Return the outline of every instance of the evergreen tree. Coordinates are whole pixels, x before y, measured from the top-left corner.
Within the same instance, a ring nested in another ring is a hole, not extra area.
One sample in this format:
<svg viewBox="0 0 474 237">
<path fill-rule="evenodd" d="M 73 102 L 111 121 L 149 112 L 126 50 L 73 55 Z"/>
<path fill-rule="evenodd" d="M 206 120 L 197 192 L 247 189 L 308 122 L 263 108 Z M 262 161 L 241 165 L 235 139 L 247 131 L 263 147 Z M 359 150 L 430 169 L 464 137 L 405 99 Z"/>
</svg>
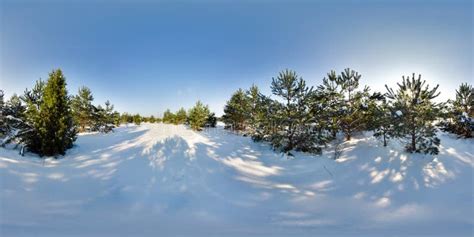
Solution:
<svg viewBox="0 0 474 237">
<path fill-rule="evenodd" d="M 136 125 L 140 125 L 142 121 L 142 117 L 138 114 L 135 114 L 133 117 L 133 121 Z"/>
<path fill-rule="evenodd" d="M 4 91 L 2 90 L 0 90 L 0 137 L 3 137 L 6 133 L 6 122 L 5 115 L 6 117 L 4 110 L 5 110 L 4 99 Z"/>
<path fill-rule="evenodd" d="M 179 109 L 176 113 L 174 117 L 174 119 L 173 123 L 176 124 L 184 124 L 186 122 L 187 118 L 186 110 L 184 108 L 180 108 L 182 109 Z"/>
<path fill-rule="evenodd" d="M 363 90 L 359 91 L 357 90 L 359 86 L 359 82 L 361 75 L 353 70 L 346 68 L 341 74 L 339 82 L 341 84 L 343 99 L 344 97 L 344 106 L 342 107 L 341 128 L 345 135 L 346 140 L 350 140 L 353 133 L 359 131 L 361 131 L 365 129 L 368 113 L 368 105 L 369 89 L 366 85 Z"/>
<path fill-rule="evenodd" d="M 222 117 L 222 119 L 225 124 L 227 128 L 231 128 L 234 130 L 245 130 L 250 118 L 250 102 L 246 94 L 242 89 L 238 89 L 231 97 L 225 106 L 224 110 L 224 114 Z"/>
<path fill-rule="evenodd" d="M 373 101 L 369 106 L 370 116 L 370 124 L 369 129 L 374 130 L 374 136 L 382 140 L 384 146 L 387 146 L 388 142 L 394 135 L 394 127 L 392 121 L 398 116 L 392 111 L 392 107 L 387 101 L 385 97 L 379 93 L 375 93 L 372 97 Z"/>
<path fill-rule="evenodd" d="M 206 124 L 208 120 L 210 113 L 209 109 L 207 105 L 206 106 L 200 101 L 198 101 L 195 105 L 195 106 L 190 109 L 188 113 L 188 119 L 190 127 L 194 130 L 200 131 Z"/>
<path fill-rule="evenodd" d="M 163 117 L 163 123 L 174 123 L 175 119 L 175 115 L 168 109 L 164 112 Z"/>
<path fill-rule="evenodd" d="M 1 113 L 1 117 L 2 123 L 0 126 L 0 137 L 4 137 L 0 141 L 0 146 L 4 146 L 4 145 L 13 141 L 17 141 L 21 142 L 21 138 L 30 130 L 29 126 L 25 123 L 25 115 L 26 107 L 22 103 L 21 98 L 14 93 L 11 98 L 5 103 L 2 101 Z"/>
<path fill-rule="evenodd" d="M 205 126 L 210 127 L 216 127 L 217 121 L 217 116 L 216 118 L 215 113 L 209 113 L 208 117 L 207 118 Z"/>
<path fill-rule="evenodd" d="M 79 128 L 79 131 L 82 132 L 86 131 L 86 127 L 92 128 L 94 121 L 93 122 L 94 116 L 94 107 L 92 103 L 94 98 L 90 89 L 84 86 L 79 89 L 79 90 L 77 95 L 73 97 L 71 105 L 74 119 Z"/>
<path fill-rule="evenodd" d="M 290 70 L 286 70 L 281 72 L 278 77 L 272 79 L 271 89 L 273 94 L 280 97 L 282 99 L 281 110 L 276 113 L 276 121 L 278 124 L 278 132 L 272 136 L 272 143 L 275 148 L 280 148 L 282 151 L 287 152 L 294 149 L 306 151 L 318 151 L 312 146 L 308 147 L 306 142 L 310 134 L 307 128 L 311 121 L 311 117 L 309 114 L 309 101 L 311 98 L 313 92 L 312 88 L 307 87 L 305 82 L 302 78 L 297 76 L 296 72 Z"/>
<path fill-rule="evenodd" d="M 438 85 L 431 90 L 424 80 L 421 80 L 421 74 L 417 79 L 413 73 L 412 78 L 403 76 L 402 84 L 398 83 L 398 89 L 396 92 L 387 86 L 387 92 L 386 97 L 391 100 L 396 117 L 392 122 L 394 129 L 395 136 L 407 140 L 406 151 L 411 152 L 434 154 L 438 154 L 438 147 L 440 143 L 440 139 L 436 135 L 436 129 L 432 123 L 436 120 L 439 112 L 438 105 L 431 101 L 439 95 L 437 92 Z"/>
<path fill-rule="evenodd" d="M 338 76 L 335 71 L 328 72 L 328 77 L 323 79 L 323 84 L 318 87 L 318 93 L 323 96 L 321 97 L 321 103 L 327 116 L 329 127 L 334 138 L 340 129 L 345 134 L 346 140 L 350 140 L 354 132 L 365 130 L 369 115 L 368 111 L 369 95 L 369 89 L 366 85 L 363 90 L 358 90 L 361 75 L 355 71 L 347 68 Z"/>
<path fill-rule="evenodd" d="M 45 155 L 50 156 L 59 154 L 64 155 L 66 150 L 72 146 L 76 138 L 76 132 L 70 107 L 70 101 L 67 94 L 65 77 L 60 69 L 52 71 L 49 75 L 49 78 L 43 90 L 43 97 L 37 113 L 38 117 L 32 118 L 38 121 L 35 122 L 36 132 L 37 130 L 40 144 L 33 142 L 28 145 L 28 149 L 41 155 Z"/>
<path fill-rule="evenodd" d="M 246 92 L 246 95 L 248 99 L 248 112 L 249 116 L 248 121 L 248 125 L 249 133 L 252 134 L 256 134 L 256 131 L 262 126 L 262 122 L 265 118 L 265 108 L 263 108 L 263 101 L 265 100 L 264 96 L 260 93 L 259 89 L 256 85 L 252 85 Z"/>
<path fill-rule="evenodd" d="M 340 78 L 333 69 L 332 71 L 327 74 L 327 77 L 323 78 L 323 82 L 322 85 L 318 86 L 317 96 L 318 104 L 321 108 L 317 109 L 318 113 L 324 113 L 319 116 L 326 121 L 324 122 L 327 126 L 332 136 L 332 138 L 336 138 L 336 136 L 341 124 L 341 119 L 339 119 L 343 116 L 343 112 L 341 109 L 344 105 L 344 99 L 342 93 L 341 94 L 342 89 L 340 84 Z"/>
<path fill-rule="evenodd" d="M 443 122 L 443 130 L 451 132 L 457 134 L 462 137 L 468 138 L 473 137 L 474 125 L 474 88 L 466 83 L 462 83 L 456 93 L 456 97 L 454 101 L 449 101 L 450 106 L 448 114 L 448 121 Z"/>
</svg>

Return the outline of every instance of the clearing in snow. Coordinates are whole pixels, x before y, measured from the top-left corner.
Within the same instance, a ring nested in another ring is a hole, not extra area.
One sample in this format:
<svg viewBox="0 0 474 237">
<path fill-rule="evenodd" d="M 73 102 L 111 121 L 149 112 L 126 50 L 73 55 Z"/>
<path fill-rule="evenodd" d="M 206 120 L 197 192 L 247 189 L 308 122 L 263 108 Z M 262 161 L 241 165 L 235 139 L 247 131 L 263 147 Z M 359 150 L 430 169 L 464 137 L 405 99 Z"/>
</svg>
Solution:
<svg viewBox="0 0 474 237">
<path fill-rule="evenodd" d="M 330 147 L 320 157 L 297 152 L 294 157 L 289 158 L 275 152 L 266 143 L 254 143 L 250 138 L 238 136 L 220 128 L 207 129 L 198 133 L 181 126 L 158 124 L 144 124 L 140 126 L 123 126 L 108 134 L 80 134 L 73 149 L 59 159 L 42 159 L 30 154 L 26 157 L 18 156 L 18 150 L 0 148 L 0 236 L 122 236 L 315 236 L 319 234 L 326 236 L 469 236 L 473 234 L 473 180 L 474 156 L 472 139 L 455 139 L 452 135 L 441 134 L 440 154 L 435 156 L 416 155 L 405 153 L 400 145 L 394 142 L 385 147 L 368 133 L 343 144 L 343 153 L 339 159 L 333 161 Z"/>
</svg>

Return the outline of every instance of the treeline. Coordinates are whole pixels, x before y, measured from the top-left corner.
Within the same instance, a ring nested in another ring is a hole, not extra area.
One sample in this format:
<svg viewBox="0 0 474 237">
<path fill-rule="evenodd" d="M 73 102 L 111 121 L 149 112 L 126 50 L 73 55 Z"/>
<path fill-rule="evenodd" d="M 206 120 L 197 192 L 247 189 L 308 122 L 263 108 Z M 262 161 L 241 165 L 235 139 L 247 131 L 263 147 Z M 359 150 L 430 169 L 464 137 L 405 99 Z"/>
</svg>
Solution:
<svg viewBox="0 0 474 237">
<path fill-rule="evenodd" d="M 183 108 L 180 109 L 174 113 L 168 109 L 164 112 L 162 121 L 165 123 L 178 125 L 179 124 L 185 124 L 189 125 L 193 129 L 199 131 L 206 127 L 216 127 L 217 119 L 214 113 L 210 112 L 208 105 L 204 105 L 201 101 L 198 101 L 192 108 L 187 111 Z"/>
<path fill-rule="evenodd" d="M 138 114 L 132 115 L 125 113 L 121 114 L 114 110 L 114 106 L 107 100 L 104 105 L 93 105 L 94 98 L 90 89 L 86 87 L 81 87 L 76 95 L 69 95 L 66 89 L 66 79 L 61 70 L 52 70 L 46 82 L 38 79 L 32 89 L 28 89 L 20 96 L 14 93 L 8 101 L 4 102 L 4 93 L 0 89 L 0 146 L 13 142 L 21 148 L 19 153 L 23 154 L 27 150 L 43 156 L 63 155 L 67 149 L 72 147 L 78 132 L 110 132 L 122 123 L 156 122 L 161 120 L 152 117 L 143 117 Z"/>
<path fill-rule="evenodd" d="M 393 89 L 386 85 L 387 92 L 371 92 L 369 87 L 360 85 L 361 74 L 348 68 L 338 74 L 334 71 L 330 71 L 319 86 L 308 86 L 304 80 L 291 70 L 282 71 L 271 83 L 272 98 L 262 94 L 255 85 L 247 90 L 238 89 L 227 102 L 222 119 L 228 129 L 232 129 L 252 137 L 253 141 L 267 141 L 276 149 L 287 153 L 293 150 L 320 154 L 322 149 L 330 142 L 342 136 L 349 141 L 354 134 L 369 130 L 386 145 L 393 138 L 402 139 L 406 144 L 406 151 L 419 153 L 438 154 L 440 141 L 436 133 L 439 128 L 466 138 L 473 136 L 474 118 L 473 103 L 474 91 L 471 85 L 462 84 L 456 92 L 456 100 L 439 103 L 433 101 L 439 95 L 438 86 L 431 88 L 420 76 L 402 77 L 402 81 Z"/>
</svg>

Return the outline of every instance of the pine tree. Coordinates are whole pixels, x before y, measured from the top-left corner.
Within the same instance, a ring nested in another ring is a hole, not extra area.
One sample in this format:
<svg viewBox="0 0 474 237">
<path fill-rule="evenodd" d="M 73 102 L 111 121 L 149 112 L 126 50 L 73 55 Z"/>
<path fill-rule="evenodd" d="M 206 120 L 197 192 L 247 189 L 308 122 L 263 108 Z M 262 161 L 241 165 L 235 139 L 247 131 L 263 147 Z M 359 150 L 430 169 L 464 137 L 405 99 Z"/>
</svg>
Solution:
<svg viewBox="0 0 474 237">
<path fill-rule="evenodd" d="M 259 88 L 255 85 L 252 85 L 246 92 L 246 94 L 248 102 L 248 112 L 249 116 L 248 121 L 248 129 L 250 134 L 255 134 L 259 127 L 261 127 L 262 121 L 264 118 L 264 108 L 262 108 L 263 104 L 262 101 L 264 100 L 263 96 L 260 92 Z"/>
<path fill-rule="evenodd" d="M 210 127 L 216 127 L 217 121 L 217 116 L 216 118 L 215 113 L 209 113 L 209 114 L 206 121 L 205 126 Z"/>
<path fill-rule="evenodd" d="M 76 132 L 70 106 L 70 102 L 66 88 L 66 81 L 61 69 L 51 71 L 49 78 L 43 90 L 43 98 L 39 108 L 39 117 L 35 118 L 38 120 L 36 124 L 38 126 L 36 130 L 38 132 L 40 144 L 36 147 L 37 143 L 28 144 L 28 149 L 41 155 L 53 156 L 59 154 L 64 155 L 67 149 L 71 148 L 76 138 Z"/>
<path fill-rule="evenodd" d="M 341 109 L 344 105 L 344 100 L 340 83 L 340 78 L 333 69 L 327 75 L 327 77 L 323 78 L 323 83 L 318 88 L 317 95 L 318 93 L 318 104 L 321 108 L 319 110 L 320 115 L 321 119 L 325 120 L 324 122 L 327 126 L 330 132 L 333 139 L 336 138 L 337 133 L 339 130 L 341 123 L 341 119 L 339 119 L 343 116 L 343 112 Z"/>
<path fill-rule="evenodd" d="M 188 113 L 188 119 L 190 127 L 194 130 L 200 131 L 206 124 L 208 120 L 210 113 L 209 109 L 207 105 L 206 106 L 200 101 L 198 101 L 195 105 L 195 106 L 190 109 Z"/>
<path fill-rule="evenodd" d="M 403 76 L 402 84 L 398 83 L 398 89 L 396 92 L 386 85 L 387 91 L 386 97 L 391 100 L 395 113 L 397 116 L 392 122 L 394 129 L 395 136 L 407 140 L 406 151 L 413 152 L 431 154 L 438 154 L 438 147 L 440 143 L 440 139 L 436 135 L 437 130 L 432 124 L 437 118 L 439 112 L 438 105 L 431 101 L 439 95 L 437 92 L 438 85 L 431 90 L 424 80 L 421 80 L 421 75 L 416 79 L 414 72 L 411 78 Z"/>
<path fill-rule="evenodd" d="M 30 131 L 30 127 L 26 124 L 25 119 L 25 114 L 26 108 L 23 104 L 20 97 L 15 94 L 13 94 L 11 98 L 5 103 L 3 103 L 3 99 L 2 97 L 1 117 L 2 123 L 0 126 L 0 137 L 4 137 L 0 141 L 0 146 L 4 146 L 4 145 L 13 141 L 16 141 L 21 143 L 21 139 L 26 133 Z"/>
<path fill-rule="evenodd" d="M 366 124 L 368 113 L 368 108 L 367 104 L 369 103 L 369 89 L 366 85 L 363 90 L 359 91 L 358 88 L 361 75 L 353 70 L 346 68 L 341 74 L 340 78 L 340 82 L 342 89 L 342 94 L 344 98 L 343 115 L 341 119 L 341 126 L 342 130 L 345 134 L 346 140 L 350 140 L 354 132 L 361 131 L 366 128 Z"/>
<path fill-rule="evenodd" d="M 226 126 L 226 128 L 230 128 L 238 131 L 245 130 L 248 124 L 250 116 L 250 102 L 246 94 L 242 89 L 238 89 L 231 97 L 227 103 L 224 108 L 224 114 L 222 118 Z"/>
<path fill-rule="evenodd" d="M 474 88 L 466 83 L 462 83 L 456 93 L 456 97 L 454 101 L 450 101 L 447 103 L 451 105 L 449 108 L 448 117 L 449 121 L 444 122 L 443 126 L 443 130 L 451 132 L 459 135 L 460 137 L 469 138 L 474 136 L 473 131 L 474 133 Z"/>
<path fill-rule="evenodd" d="M 133 117 L 133 123 L 137 124 L 135 125 L 140 125 L 142 121 L 142 117 L 138 114 L 135 114 Z"/>
<path fill-rule="evenodd" d="M 71 105 L 74 119 L 79 128 L 79 132 L 85 132 L 87 127 L 91 128 L 94 124 L 93 118 L 94 116 L 94 107 L 92 103 L 94 98 L 90 89 L 84 86 L 78 90 L 78 94 L 73 97 Z"/>
<path fill-rule="evenodd" d="M 383 146 L 387 146 L 388 142 L 394 135 L 394 127 L 392 122 L 398 115 L 394 113 L 391 105 L 387 101 L 385 97 L 379 93 L 375 93 L 372 96 L 372 102 L 369 106 L 370 116 L 370 124 L 369 129 L 374 131 L 373 135 L 377 138 L 381 139 L 383 143 Z"/>
<path fill-rule="evenodd" d="M 2 90 L 0 90 L 0 137 L 1 137 L 5 136 L 6 132 L 6 122 L 5 115 L 6 117 L 4 110 L 5 110 L 4 99 L 4 91 Z"/>
<path fill-rule="evenodd" d="M 314 147 L 307 147 L 305 142 L 309 135 L 307 129 L 311 118 L 309 114 L 309 101 L 312 95 L 313 89 L 306 86 L 306 82 L 293 71 L 289 70 L 282 71 L 278 77 L 272 79 L 271 89 L 273 94 L 280 97 L 283 101 L 281 104 L 282 110 L 278 111 L 276 115 L 279 131 L 272 138 L 272 143 L 275 148 L 279 148 L 284 152 L 288 152 L 294 149 L 306 151 L 312 151 Z"/>
<path fill-rule="evenodd" d="M 175 119 L 175 115 L 168 109 L 164 112 L 163 117 L 163 123 L 174 123 Z"/>
<path fill-rule="evenodd" d="M 256 113 L 255 117 L 251 118 L 250 127 L 252 128 L 251 135 L 252 139 L 257 142 L 260 141 L 266 141 L 271 142 L 272 138 L 276 137 L 280 129 L 280 121 L 281 117 L 279 113 L 283 110 L 283 106 L 280 102 L 271 99 L 265 95 L 259 94 L 257 99 Z"/>
<path fill-rule="evenodd" d="M 180 108 L 176 113 L 174 117 L 174 122 L 172 123 L 177 124 L 184 124 L 186 122 L 187 118 L 187 114 L 185 109 L 184 108 Z"/>
<path fill-rule="evenodd" d="M 366 127 L 368 116 L 369 90 L 367 86 L 362 90 L 358 90 L 361 75 L 357 72 L 347 67 L 340 75 L 337 75 L 335 71 L 328 72 L 328 77 L 323 79 L 323 84 L 318 88 L 319 94 L 323 95 L 322 99 L 322 104 L 325 109 L 333 137 L 335 137 L 339 129 L 345 134 L 346 140 L 350 140 L 354 132 L 361 131 L 367 128 Z"/>
</svg>

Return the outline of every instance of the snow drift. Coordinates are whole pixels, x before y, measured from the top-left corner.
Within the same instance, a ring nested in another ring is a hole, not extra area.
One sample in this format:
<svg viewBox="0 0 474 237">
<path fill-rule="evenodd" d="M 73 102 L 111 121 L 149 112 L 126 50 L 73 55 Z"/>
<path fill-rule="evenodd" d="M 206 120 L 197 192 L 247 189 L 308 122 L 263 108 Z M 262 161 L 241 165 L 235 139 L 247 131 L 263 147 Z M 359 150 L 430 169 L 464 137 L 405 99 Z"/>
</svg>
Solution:
<svg viewBox="0 0 474 237">
<path fill-rule="evenodd" d="M 331 149 L 326 149 L 321 157 L 298 153 L 290 159 L 272 151 L 267 144 L 252 142 L 250 138 L 238 136 L 219 128 L 196 133 L 183 126 L 159 124 L 145 124 L 141 126 L 124 126 L 109 134 L 80 134 L 74 148 L 68 151 L 65 157 L 58 159 L 41 159 L 33 155 L 21 158 L 16 150 L 0 148 L 0 236 L 283 236 L 314 236 L 318 234 L 333 236 L 436 236 L 471 236 L 473 232 L 473 173 L 474 163 L 473 140 L 464 140 L 441 134 L 442 145 L 438 156 L 429 156 L 408 154 L 394 141 L 386 148 L 368 134 L 344 143 L 342 156 L 336 161 L 332 160 Z"/>
</svg>

